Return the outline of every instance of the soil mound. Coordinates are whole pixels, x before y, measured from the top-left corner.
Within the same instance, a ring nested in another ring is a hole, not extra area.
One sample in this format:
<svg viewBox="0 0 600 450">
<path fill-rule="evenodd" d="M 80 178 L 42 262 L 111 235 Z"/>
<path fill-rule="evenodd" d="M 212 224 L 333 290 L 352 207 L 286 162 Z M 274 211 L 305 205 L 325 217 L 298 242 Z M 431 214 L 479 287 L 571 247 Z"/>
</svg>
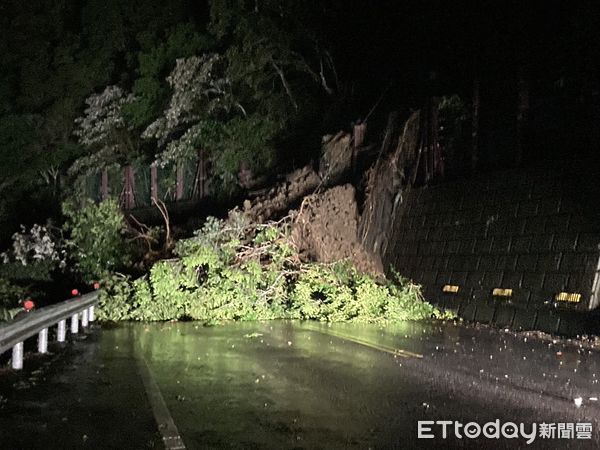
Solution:
<svg viewBox="0 0 600 450">
<path fill-rule="evenodd" d="M 284 215 L 292 208 L 298 205 L 303 198 L 308 195 L 313 193 L 321 183 L 321 179 L 317 173 L 308 165 L 287 175 L 285 181 L 279 183 L 262 194 L 256 197 L 252 200 L 248 199 L 244 201 L 244 211 L 251 221 L 260 223 L 278 216 Z"/>
<path fill-rule="evenodd" d="M 326 263 L 347 259 L 351 260 L 359 270 L 376 275 L 383 274 L 381 262 L 375 257 L 364 250 L 358 239 L 358 229 L 359 217 L 354 187 L 348 184 L 334 187 L 321 194 L 316 194 L 306 197 L 298 211 L 294 212 L 294 224 L 292 230 L 292 239 L 299 249 L 302 255 L 308 259 Z"/>
</svg>

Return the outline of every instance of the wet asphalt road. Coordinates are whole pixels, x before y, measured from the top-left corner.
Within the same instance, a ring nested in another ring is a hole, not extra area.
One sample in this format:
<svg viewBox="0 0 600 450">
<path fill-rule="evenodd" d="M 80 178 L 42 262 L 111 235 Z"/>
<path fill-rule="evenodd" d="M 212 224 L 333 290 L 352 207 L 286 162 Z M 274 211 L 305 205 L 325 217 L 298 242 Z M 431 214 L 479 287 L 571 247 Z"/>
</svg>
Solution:
<svg viewBox="0 0 600 450">
<path fill-rule="evenodd" d="M 493 329 L 469 327 L 448 323 L 407 323 L 383 328 L 374 325 L 267 322 L 263 323 L 238 323 L 206 328 L 195 323 L 139 324 L 96 330 L 53 358 L 30 359 L 25 374 L 0 373 L 0 448 L 161 448 L 162 441 L 139 367 L 142 360 L 187 448 L 429 448 L 433 446 L 452 448 L 599 448 L 600 404 L 600 352 L 562 341 L 541 340 Z M 541 423 L 592 423 L 592 439 L 537 439 L 529 446 L 524 439 L 458 439 L 452 434 L 442 440 L 440 428 L 435 428 L 436 440 L 417 440 L 418 420 L 446 420 L 484 423 L 498 419 L 503 422 Z"/>
</svg>

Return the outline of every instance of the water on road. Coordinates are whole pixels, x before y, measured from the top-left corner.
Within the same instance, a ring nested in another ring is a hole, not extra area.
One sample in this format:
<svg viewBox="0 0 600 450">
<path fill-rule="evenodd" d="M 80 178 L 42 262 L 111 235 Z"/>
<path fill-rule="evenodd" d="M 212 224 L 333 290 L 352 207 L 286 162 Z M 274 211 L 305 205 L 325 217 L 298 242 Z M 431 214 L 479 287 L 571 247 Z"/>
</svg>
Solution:
<svg viewBox="0 0 600 450">
<path fill-rule="evenodd" d="M 207 327 L 191 322 L 126 325 L 95 331 L 47 367 L 19 377 L 5 373 L 0 407 L 1 443 L 9 448 L 87 447 L 92 448 L 141 448 L 162 447 L 164 435 L 178 433 L 187 448 L 426 448 L 434 444 L 455 447 L 517 448 L 598 448 L 598 407 L 600 360 L 599 352 L 560 342 L 537 340 L 492 329 L 482 329 L 449 323 L 407 323 L 384 327 L 372 325 L 307 323 L 275 321 L 260 323 L 236 323 Z M 446 420 L 484 423 L 498 419 L 502 422 L 593 423 L 592 440 L 563 439 L 537 440 L 529 447 L 523 439 L 475 440 L 439 437 L 432 441 L 416 439 L 418 420 Z"/>
</svg>

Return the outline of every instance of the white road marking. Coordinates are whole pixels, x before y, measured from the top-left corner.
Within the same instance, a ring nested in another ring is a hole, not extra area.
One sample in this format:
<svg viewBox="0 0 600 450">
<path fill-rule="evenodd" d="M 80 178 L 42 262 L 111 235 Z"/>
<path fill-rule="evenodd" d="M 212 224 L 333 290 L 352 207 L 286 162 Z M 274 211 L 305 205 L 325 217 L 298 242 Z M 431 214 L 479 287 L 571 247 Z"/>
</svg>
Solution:
<svg viewBox="0 0 600 450">
<path fill-rule="evenodd" d="M 144 357 L 141 353 L 136 352 L 136 358 L 138 370 L 141 377 L 159 430 L 162 436 L 163 442 L 167 450 L 187 449 L 182 439 L 170 413 L 167 407 L 163 397 L 150 369 Z"/>
</svg>

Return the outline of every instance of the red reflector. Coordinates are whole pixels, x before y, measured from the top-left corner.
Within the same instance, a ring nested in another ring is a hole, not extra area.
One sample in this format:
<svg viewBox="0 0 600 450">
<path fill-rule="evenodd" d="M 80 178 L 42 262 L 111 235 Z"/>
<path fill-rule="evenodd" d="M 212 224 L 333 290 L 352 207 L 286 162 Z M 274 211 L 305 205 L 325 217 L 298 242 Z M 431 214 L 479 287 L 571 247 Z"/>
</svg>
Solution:
<svg viewBox="0 0 600 450">
<path fill-rule="evenodd" d="M 35 308 L 35 303 L 30 299 L 28 299 L 23 302 L 23 306 L 26 311 L 29 311 Z"/>
</svg>

